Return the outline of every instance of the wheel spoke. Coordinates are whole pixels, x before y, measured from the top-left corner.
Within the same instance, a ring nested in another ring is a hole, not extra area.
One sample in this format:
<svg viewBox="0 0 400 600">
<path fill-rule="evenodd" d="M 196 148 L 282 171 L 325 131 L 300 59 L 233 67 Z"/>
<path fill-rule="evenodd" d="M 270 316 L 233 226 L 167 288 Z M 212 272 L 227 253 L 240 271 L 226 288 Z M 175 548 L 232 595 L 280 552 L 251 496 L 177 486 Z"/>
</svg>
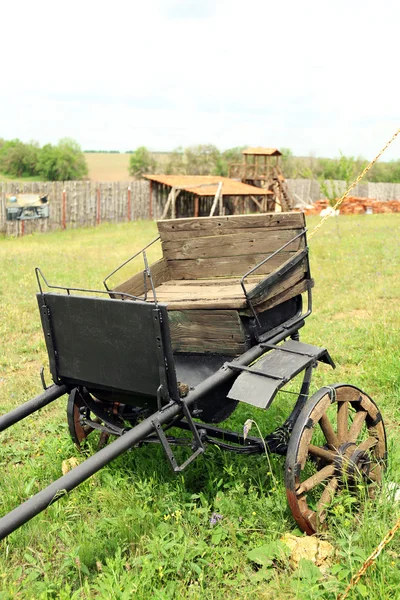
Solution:
<svg viewBox="0 0 400 600">
<path fill-rule="evenodd" d="M 332 425 L 329 419 L 326 414 L 323 414 L 319 421 L 320 426 L 328 443 L 332 449 L 337 449 L 339 446 L 339 444 L 337 436 L 333 429 Z"/>
<path fill-rule="evenodd" d="M 328 465 L 301 483 L 299 487 L 296 491 L 297 496 L 306 493 L 333 475 L 335 470 L 335 465 Z"/>
<path fill-rule="evenodd" d="M 381 467 L 377 464 L 376 463 L 369 473 L 368 476 L 371 480 L 376 482 L 380 482 L 382 478 L 382 471 Z"/>
<path fill-rule="evenodd" d="M 348 401 L 338 402 L 337 419 L 337 434 L 339 443 L 345 443 L 348 432 L 348 418 L 349 414 L 348 407 Z"/>
<path fill-rule="evenodd" d="M 371 436 L 366 440 L 361 443 L 357 448 L 357 450 L 366 451 L 367 451 L 374 447 L 378 444 L 378 439 L 374 437 Z"/>
<path fill-rule="evenodd" d="M 317 510 L 319 521 L 321 522 L 325 519 L 327 507 L 331 504 L 339 483 L 337 477 L 332 477 L 334 478 L 330 479 L 325 488 L 317 505 Z"/>
<path fill-rule="evenodd" d="M 325 460 L 329 462 L 333 462 L 335 455 L 335 453 L 333 452 L 312 444 L 310 444 L 308 448 L 308 452 L 312 455 Z"/>
<path fill-rule="evenodd" d="M 354 417 L 353 422 L 350 428 L 348 435 L 348 441 L 352 442 L 356 442 L 357 438 L 360 433 L 367 416 L 367 411 L 358 411 Z"/>
</svg>

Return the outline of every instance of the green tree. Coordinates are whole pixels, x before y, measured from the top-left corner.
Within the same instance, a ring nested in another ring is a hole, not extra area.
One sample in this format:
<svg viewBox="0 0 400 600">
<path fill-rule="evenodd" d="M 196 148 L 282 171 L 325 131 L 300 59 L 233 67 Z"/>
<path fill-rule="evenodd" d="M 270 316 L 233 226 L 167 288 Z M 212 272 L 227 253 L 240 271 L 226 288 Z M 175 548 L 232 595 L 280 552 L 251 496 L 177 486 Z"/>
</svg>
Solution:
<svg viewBox="0 0 400 600">
<path fill-rule="evenodd" d="M 82 179 L 88 172 L 86 160 L 81 148 L 77 142 L 70 138 L 64 138 L 59 141 L 57 147 L 47 143 L 40 151 L 37 163 L 37 173 L 44 179 L 52 181 L 62 181 Z"/>
<path fill-rule="evenodd" d="M 211 175 L 218 174 L 218 168 L 220 156 L 220 151 L 213 145 L 209 144 L 207 145 L 199 145 L 187 147 L 184 151 L 184 159 L 186 174 L 191 175 Z"/>
<path fill-rule="evenodd" d="M 130 157 L 129 168 L 129 174 L 133 176 L 138 179 L 142 177 L 144 173 L 149 173 L 155 170 L 156 166 L 156 162 L 146 147 L 141 146 L 134 151 Z"/>
<path fill-rule="evenodd" d="M 280 151 L 282 155 L 281 160 L 282 170 L 286 178 L 292 178 L 295 173 L 294 160 L 293 152 L 290 148 L 284 147 L 280 147 Z"/>
<path fill-rule="evenodd" d="M 220 167 L 218 174 L 225 176 L 229 176 L 229 166 L 232 164 L 239 164 L 243 163 L 243 150 L 248 146 L 238 146 L 240 147 L 235 147 L 227 149 L 221 154 L 219 163 Z"/>
<path fill-rule="evenodd" d="M 182 147 L 177 147 L 173 152 L 169 154 L 168 160 L 165 166 L 165 173 L 170 175 L 173 174 L 184 174 L 186 173 L 184 161 L 184 152 Z"/>
<path fill-rule="evenodd" d="M 0 171 L 13 177 L 31 176 L 36 174 L 36 166 L 39 152 L 40 152 L 37 142 L 31 142 L 27 145 L 17 138 L 13 140 L 7 141 L 2 140 L 0 146 Z"/>
<path fill-rule="evenodd" d="M 381 182 L 400 183 L 400 160 L 394 160 L 384 163 L 375 163 L 375 164 L 368 173 L 367 176 L 368 180 L 374 182 Z"/>
</svg>

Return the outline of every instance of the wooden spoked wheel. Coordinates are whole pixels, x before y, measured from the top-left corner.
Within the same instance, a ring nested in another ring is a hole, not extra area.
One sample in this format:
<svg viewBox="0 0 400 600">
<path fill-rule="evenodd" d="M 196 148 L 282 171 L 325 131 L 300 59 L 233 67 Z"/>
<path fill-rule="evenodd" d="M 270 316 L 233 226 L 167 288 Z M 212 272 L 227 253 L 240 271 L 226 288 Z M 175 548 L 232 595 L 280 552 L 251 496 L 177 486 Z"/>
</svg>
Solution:
<svg viewBox="0 0 400 600">
<path fill-rule="evenodd" d="M 385 430 L 381 415 L 376 405 L 369 396 L 354 386 L 343 384 L 337 384 L 330 387 L 323 387 L 310 398 L 300 414 L 293 429 L 288 448 L 285 471 L 285 481 L 288 503 L 298 525 L 302 530 L 311 535 L 324 528 L 330 510 L 344 489 L 354 493 L 362 489 L 359 484 L 364 483 L 368 496 L 372 497 L 382 478 L 387 453 Z"/>
<path fill-rule="evenodd" d="M 89 416 L 90 412 L 85 402 L 84 397 L 87 392 L 78 388 L 74 388 L 69 394 L 67 406 L 67 420 L 70 434 L 73 441 L 78 448 L 81 448 L 81 446 L 86 439 L 95 429 L 89 425 L 81 425 L 81 411 L 85 410 Z M 98 449 L 100 449 L 106 445 L 110 435 L 102 430 L 98 444 Z M 96 423 L 101 423 L 101 419 L 95 417 Z"/>
<path fill-rule="evenodd" d="M 93 430 L 93 428 L 87 425 L 83 426 L 80 424 L 81 410 L 85 409 L 86 405 L 84 401 L 83 392 L 78 388 L 74 388 L 69 394 L 67 406 L 67 417 L 69 432 L 74 443 L 79 447 Z"/>
</svg>

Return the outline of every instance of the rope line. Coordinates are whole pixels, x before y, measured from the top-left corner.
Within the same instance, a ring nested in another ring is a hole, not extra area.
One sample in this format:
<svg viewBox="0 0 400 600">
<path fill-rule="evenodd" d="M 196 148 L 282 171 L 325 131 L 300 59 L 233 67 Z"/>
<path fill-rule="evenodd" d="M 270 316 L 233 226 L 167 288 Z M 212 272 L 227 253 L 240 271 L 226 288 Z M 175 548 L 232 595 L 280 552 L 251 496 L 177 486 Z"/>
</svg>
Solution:
<svg viewBox="0 0 400 600">
<path fill-rule="evenodd" d="M 346 599 L 350 591 L 359 581 L 363 575 L 376 559 L 384 548 L 393 538 L 396 533 L 400 528 L 400 517 L 393 527 L 389 530 L 385 536 L 368 558 L 365 561 L 359 570 L 351 579 L 343 594 L 340 594 L 337 598 L 337 600 L 344 600 Z M 364 169 L 346 191 L 341 198 L 339 198 L 333 208 L 335 212 L 350 192 L 361 180 L 364 176 L 381 156 L 400 133 L 400 127 L 391 138 L 375 157 Z M 308 240 L 313 236 L 326 221 L 330 215 L 326 215 L 313 229 L 308 236 Z"/>
<path fill-rule="evenodd" d="M 381 156 L 400 133 L 400 127 L 392 137 L 380 151 L 375 157 L 364 169 L 354 182 L 350 186 L 340 199 L 339 198 L 333 208 L 334 212 L 339 207 L 350 192 L 361 180 L 364 176 Z M 310 239 L 326 221 L 330 217 L 329 213 L 320 221 L 308 235 L 308 239 Z"/>
<path fill-rule="evenodd" d="M 400 529 L 400 517 L 393 527 L 388 532 L 376 548 L 366 560 L 355 576 L 353 576 L 345 590 L 343 594 L 338 596 L 336 600 L 345 600 L 347 597 L 349 592 L 359 581 L 362 576 L 366 571 L 370 567 L 374 561 L 379 555 L 384 547 L 391 541 L 398 529 Z"/>
</svg>

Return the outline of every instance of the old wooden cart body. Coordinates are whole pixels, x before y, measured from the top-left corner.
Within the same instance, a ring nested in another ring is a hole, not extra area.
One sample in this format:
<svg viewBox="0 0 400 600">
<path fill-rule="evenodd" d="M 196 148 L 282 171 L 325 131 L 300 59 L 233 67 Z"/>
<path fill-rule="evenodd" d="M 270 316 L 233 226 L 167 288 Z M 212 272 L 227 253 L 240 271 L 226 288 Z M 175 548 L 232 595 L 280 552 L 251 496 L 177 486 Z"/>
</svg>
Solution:
<svg viewBox="0 0 400 600">
<path fill-rule="evenodd" d="M 38 301 L 54 384 L 40 395 L 0 418 L 0 431 L 68 393 L 67 417 L 71 436 L 79 446 L 93 430 L 100 430 L 102 447 L 89 459 L 0 519 L 0 537 L 4 537 L 128 449 L 150 442 L 161 443 L 175 473 L 184 470 L 211 442 L 224 449 L 247 454 L 269 451 L 286 456 L 285 480 L 290 508 L 300 528 L 311 534 L 325 522 L 333 496 L 345 486 L 355 489 L 362 479 L 371 492 L 380 481 L 386 457 L 386 440 L 382 417 L 371 398 L 353 385 L 340 384 L 324 387 L 309 398 L 312 371 L 319 361 L 335 366 L 326 349 L 299 342 L 299 332 L 311 310 L 311 280 L 304 216 L 296 212 L 162 221 L 158 223 L 163 258 L 149 266 L 145 247 L 141 252 L 145 268 L 119 285 L 110 284 L 137 254 L 106 277 L 104 291 L 77 290 L 49 285 L 40 271 L 36 269 L 39 286 Z M 216 427 L 229 416 L 240 401 L 267 410 L 280 389 L 302 372 L 303 376 L 293 410 L 284 423 L 264 439 Z M 191 451 L 182 464 L 178 464 L 172 447 L 185 441 L 170 434 L 175 428 L 191 432 L 186 441 Z M 105 446 L 108 436 L 118 438 Z M 307 299 L 303 310 L 302 293 Z"/>
</svg>

